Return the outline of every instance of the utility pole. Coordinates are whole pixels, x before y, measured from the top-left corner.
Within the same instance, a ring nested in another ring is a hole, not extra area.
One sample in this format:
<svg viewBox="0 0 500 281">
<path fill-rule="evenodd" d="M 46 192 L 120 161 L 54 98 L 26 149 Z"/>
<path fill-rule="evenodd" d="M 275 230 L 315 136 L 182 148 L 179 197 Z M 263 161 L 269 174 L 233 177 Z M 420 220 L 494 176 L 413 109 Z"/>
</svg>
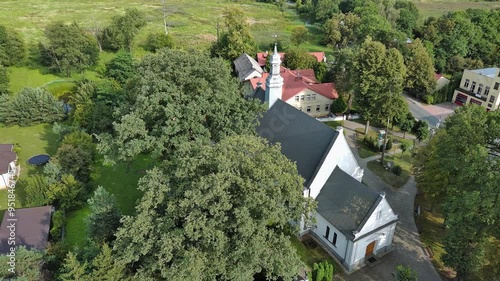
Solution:
<svg viewBox="0 0 500 281">
<path fill-rule="evenodd" d="M 390 117 L 388 114 L 386 126 L 386 131 L 384 137 L 383 145 L 382 149 L 382 153 L 381 162 L 382 166 L 384 166 L 384 160 L 386 147 L 387 141 L 387 137 L 389 130 L 388 132 Z"/>
<path fill-rule="evenodd" d="M 162 6 L 163 15 L 164 31 L 166 35 L 168 35 L 167 22 L 167 13 L 166 0 L 161 0 Z"/>
</svg>

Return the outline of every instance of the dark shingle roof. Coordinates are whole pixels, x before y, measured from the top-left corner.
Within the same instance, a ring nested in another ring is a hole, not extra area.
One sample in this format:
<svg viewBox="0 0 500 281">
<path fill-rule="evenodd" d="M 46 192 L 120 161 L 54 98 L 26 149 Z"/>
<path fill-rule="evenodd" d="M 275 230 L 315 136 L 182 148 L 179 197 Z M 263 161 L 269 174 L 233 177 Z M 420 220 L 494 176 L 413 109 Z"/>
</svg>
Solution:
<svg viewBox="0 0 500 281">
<path fill-rule="evenodd" d="M 0 174 L 4 174 L 8 172 L 8 168 L 10 163 L 16 160 L 17 156 L 15 152 L 11 151 L 13 150 L 13 145 L 11 144 L 0 144 Z"/>
<path fill-rule="evenodd" d="M 299 174 L 305 179 L 305 186 L 308 187 L 317 172 L 317 170 L 322 164 L 327 153 L 335 141 L 339 133 L 327 126 L 290 105 L 278 99 L 270 109 L 266 113 L 260 121 L 260 125 L 257 128 L 257 132 L 261 137 L 265 138 L 271 143 L 281 143 L 283 154 L 292 161 L 296 162 Z"/>
<path fill-rule="evenodd" d="M 47 243 L 49 233 L 51 217 L 52 206 L 45 206 L 41 207 L 17 209 L 14 217 L 10 217 L 8 211 L 5 211 L 0 230 L 0 254 L 5 254 L 9 252 L 11 245 L 8 245 L 8 239 L 11 231 L 6 227 L 11 223 L 15 223 L 16 242 L 15 246 L 25 246 L 29 249 L 35 248 L 33 249 L 44 250 Z M 17 219 L 17 221 L 9 221 L 7 220 L 13 218 Z"/>
<path fill-rule="evenodd" d="M 340 231 L 350 239 L 354 239 L 353 231 L 361 229 L 382 198 L 379 194 L 371 190 L 366 186 L 359 182 L 343 171 L 337 166 L 332 173 L 316 198 L 318 205 L 317 212 Z"/>
<path fill-rule="evenodd" d="M 242 55 L 233 61 L 234 65 L 235 65 L 235 69 L 238 74 L 238 77 L 240 81 L 244 81 L 246 77 L 255 71 L 259 72 L 261 75 L 263 72 L 263 70 L 257 62 L 251 57 L 245 53 L 242 54 Z"/>
</svg>

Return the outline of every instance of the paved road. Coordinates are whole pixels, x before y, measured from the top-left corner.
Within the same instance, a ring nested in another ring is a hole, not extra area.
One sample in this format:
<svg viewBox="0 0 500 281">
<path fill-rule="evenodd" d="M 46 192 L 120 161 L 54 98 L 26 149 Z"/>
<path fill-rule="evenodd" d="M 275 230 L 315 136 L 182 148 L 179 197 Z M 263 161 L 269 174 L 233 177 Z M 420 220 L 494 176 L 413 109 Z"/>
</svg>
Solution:
<svg viewBox="0 0 500 281">
<path fill-rule="evenodd" d="M 409 106 L 410 111 L 416 119 L 421 120 L 426 120 L 431 128 L 436 128 L 438 123 L 441 125 L 445 118 L 451 114 L 457 106 L 449 102 L 433 105 L 426 105 L 407 95 L 404 96 Z"/>
<path fill-rule="evenodd" d="M 346 133 L 346 137 L 358 161 L 365 171 L 363 182 L 370 188 L 378 192 L 385 191 L 387 200 L 393 209 L 398 215 L 400 220 L 398 223 L 393 242 L 395 248 L 392 252 L 381 258 L 381 263 L 371 268 L 365 267 L 349 275 L 342 273 L 338 274 L 334 280 L 371 281 L 387 281 L 394 280 L 392 274 L 396 266 L 400 264 L 414 268 L 419 274 L 419 280 L 426 281 L 438 281 L 442 280 L 429 259 L 425 254 L 418 233 L 414 220 L 414 200 L 416 192 L 416 184 L 413 177 L 401 188 L 397 190 L 388 185 L 365 166 L 367 162 L 360 159 L 357 151 L 354 146 L 354 128 L 362 125 L 351 122 L 344 124 L 351 128 L 345 128 Z"/>
</svg>

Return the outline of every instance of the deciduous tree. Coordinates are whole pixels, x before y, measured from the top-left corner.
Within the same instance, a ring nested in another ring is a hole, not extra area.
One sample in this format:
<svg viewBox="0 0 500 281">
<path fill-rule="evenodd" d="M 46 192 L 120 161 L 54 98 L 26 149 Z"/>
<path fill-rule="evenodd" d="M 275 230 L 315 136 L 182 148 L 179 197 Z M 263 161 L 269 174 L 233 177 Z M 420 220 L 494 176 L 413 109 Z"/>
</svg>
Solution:
<svg viewBox="0 0 500 281">
<path fill-rule="evenodd" d="M 81 72 L 87 68 L 96 64 L 99 57 L 99 51 L 97 43 L 95 39 L 92 35 L 87 33 L 75 23 L 67 25 L 61 22 L 56 22 L 49 25 L 44 32 L 49 44 L 39 44 L 39 49 L 41 56 L 41 63 L 56 72 L 69 76 L 74 72 Z"/>
<path fill-rule="evenodd" d="M 313 207 L 310 200 L 302 196 L 303 180 L 298 174 L 295 164 L 282 155 L 279 145 L 271 146 L 263 139 L 252 136 L 230 136 L 214 144 L 184 146 L 177 158 L 165 163 L 163 167 L 150 170 L 146 176 L 139 181 L 139 188 L 145 193 L 136 208 L 138 215 L 122 218 L 123 226 L 118 230 L 114 248 L 118 255 L 117 261 L 126 263 L 139 279 L 192 280 L 251 280 L 253 275 L 264 270 L 272 280 L 280 276 L 286 279 L 293 278 L 302 264 L 288 237 L 296 231 L 289 221 L 297 221 Z"/>
<path fill-rule="evenodd" d="M 306 50 L 298 48 L 291 48 L 287 50 L 287 51 L 284 58 L 284 62 L 283 62 L 287 68 L 289 68 L 293 70 L 298 69 L 312 69 L 317 62 L 317 59 L 312 55 L 307 52 Z"/>
<path fill-rule="evenodd" d="M 9 29 L 2 25 L 0 25 L 0 65 L 6 66 L 10 66 L 18 64 L 24 59 L 26 55 L 26 51 L 23 39 L 21 37 L 18 33 L 13 30 Z"/>
<path fill-rule="evenodd" d="M 134 37 L 135 38 L 141 28 L 145 26 L 147 22 L 144 13 L 135 8 L 127 8 L 124 15 L 120 15 L 114 16 L 111 23 L 108 27 L 104 29 L 104 37 L 103 48 L 116 51 L 120 49 L 124 49 L 130 52 L 132 51 Z"/>
<path fill-rule="evenodd" d="M 246 53 L 252 56 L 256 51 L 256 44 L 250 31 L 250 29 L 243 11 L 238 8 L 228 8 L 224 10 L 223 15 L 224 25 L 226 29 L 212 46 L 211 51 L 212 56 L 225 58 L 226 59 L 232 61 L 238 57 L 243 53 Z"/>
<path fill-rule="evenodd" d="M 405 63 L 408 69 L 407 73 L 408 73 L 405 83 L 405 88 L 411 93 L 417 97 L 422 98 L 433 93 L 436 85 L 434 66 L 431 56 L 427 52 L 420 39 L 416 39 L 411 45 L 408 45 L 409 52 L 405 58 Z"/>
<path fill-rule="evenodd" d="M 304 43 L 308 42 L 309 38 L 309 33 L 308 29 L 304 26 L 296 26 L 292 31 L 290 42 L 294 45 L 299 46 L 303 44 Z"/>
<path fill-rule="evenodd" d="M 118 113 L 121 118 L 114 123 L 114 135 L 102 134 L 100 138 L 99 149 L 108 156 L 107 160 L 130 160 L 138 154 L 144 152 L 152 152 L 156 156 L 165 159 L 180 147 L 189 142 L 205 143 L 220 140 L 223 136 L 253 131 L 256 117 L 263 110 L 263 106 L 254 101 L 248 101 L 242 98 L 238 83 L 231 75 L 229 68 L 222 59 L 213 59 L 198 53 L 190 53 L 174 50 L 163 50 L 159 53 L 147 55 L 139 65 L 137 71 L 139 77 L 130 83 L 131 87 L 125 90 L 129 100 L 123 103 Z"/>
</svg>

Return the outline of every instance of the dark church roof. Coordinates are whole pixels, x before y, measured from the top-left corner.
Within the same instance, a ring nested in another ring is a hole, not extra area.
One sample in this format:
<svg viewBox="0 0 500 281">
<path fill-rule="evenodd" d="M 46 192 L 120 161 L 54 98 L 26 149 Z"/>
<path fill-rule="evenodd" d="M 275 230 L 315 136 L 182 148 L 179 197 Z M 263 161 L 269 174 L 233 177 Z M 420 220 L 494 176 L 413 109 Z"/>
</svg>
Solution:
<svg viewBox="0 0 500 281">
<path fill-rule="evenodd" d="M 279 99 L 278 99 L 261 119 L 256 131 L 260 136 L 267 139 L 271 143 L 281 143 L 282 153 L 292 161 L 296 162 L 299 174 L 305 179 L 305 186 L 308 187 L 322 164 L 326 155 L 335 141 L 339 133 L 336 131 Z"/>
<path fill-rule="evenodd" d="M 352 240 L 354 239 L 353 231 L 359 231 L 363 226 L 376 208 L 383 197 L 355 179 L 343 171 L 337 166 L 332 173 L 316 198 L 318 205 L 317 212 L 340 231 L 348 238 Z"/>
<path fill-rule="evenodd" d="M 8 244 L 8 239 L 10 235 L 10 229 L 6 227 L 11 223 L 15 223 L 15 246 L 26 246 L 27 249 L 33 249 L 44 250 L 47 243 L 50 227 L 52 208 L 52 206 L 45 206 L 41 207 L 16 209 L 13 217 L 9 216 L 10 212 L 9 211 L 5 211 L 0 230 L 0 254 L 7 254 L 13 246 Z M 8 219 L 17 219 L 15 222 Z"/>
</svg>

